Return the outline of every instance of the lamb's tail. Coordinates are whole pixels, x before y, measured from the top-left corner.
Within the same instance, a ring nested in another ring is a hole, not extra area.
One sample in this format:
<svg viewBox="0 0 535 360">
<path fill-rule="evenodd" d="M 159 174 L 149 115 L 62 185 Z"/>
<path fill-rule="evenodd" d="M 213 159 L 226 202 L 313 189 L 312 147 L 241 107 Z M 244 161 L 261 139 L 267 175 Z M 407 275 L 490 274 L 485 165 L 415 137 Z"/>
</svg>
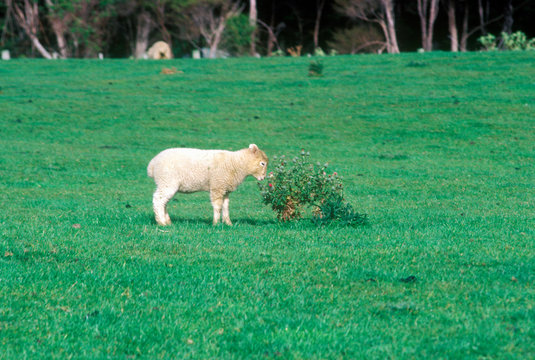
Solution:
<svg viewBox="0 0 535 360">
<path fill-rule="evenodd" d="M 149 177 L 154 178 L 154 159 L 150 161 L 147 168 L 147 173 Z"/>
</svg>

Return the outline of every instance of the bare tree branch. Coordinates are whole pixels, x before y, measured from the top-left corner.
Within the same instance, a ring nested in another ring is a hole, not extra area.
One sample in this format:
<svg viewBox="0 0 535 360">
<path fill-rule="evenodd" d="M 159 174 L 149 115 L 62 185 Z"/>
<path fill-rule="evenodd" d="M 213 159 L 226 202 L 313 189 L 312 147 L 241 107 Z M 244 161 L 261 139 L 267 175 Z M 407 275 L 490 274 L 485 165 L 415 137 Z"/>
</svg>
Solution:
<svg viewBox="0 0 535 360">
<path fill-rule="evenodd" d="M 39 52 L 42 56 L 48 59 L 52 59 L 52 55 L 48 52 L 40 42 L 37 35 L 38 24 L 39 20 L 38 5 L 36 2 L 32 4 L 28 0 L 24 0 L 24 13 L 16 2 L 12 3 L 14 15 L 16 20 L 19 25 L 24 31 L 30 39 L 33 45 Z"/>
<path fill-rule="evenodd" d="M 352 19 L 358 19 L 367 22 L 378 23 L 382 30 L 387 44 L 387 51 L 390 53 L 399 53 L 399 49 L 397 41 L 397 37 L 395 27 L 394 4 L 394 0 L 336 0 L 335 8 L 339 13 L 343 14 Z"/>
<path fill-rule="evenodd" d="M 229 19 L 238 15 L 243 11 L 244 7 L 238 1 L 228 0 L 223 0 L 219 3 L 205 2 L 198 3 L 189 7 L 186 11 L 186 16 L 188 16 L 196 29 L 205 40 L 210 49 L 209 58 L 215 58 L 216 56 L 217 49 L 221 41 L 224 30 Z"/>
<path fill-rule="evenodd" d="M 257 19 L 258 24 L 259 24 L 265 27 L 270 37 L 277 47 L 278 50 L 282 51 L 281 47 L 279 45 L 276 34 L 275 33 L 273 30 L 273 28 L 261 20 L 259 19 Z"/>
<path fill-rule="evenodd" d="M 378 53 L 382 53 L 387 46 L 386 42 L 382 41 L 371 41 L 363 44 L 355 49 L 354 50 L 355 54 L 356 53 L 368 47 L 370 47 L 376 45 L 381 45 L 381 46 L 378 51 Z"/>
</svg>

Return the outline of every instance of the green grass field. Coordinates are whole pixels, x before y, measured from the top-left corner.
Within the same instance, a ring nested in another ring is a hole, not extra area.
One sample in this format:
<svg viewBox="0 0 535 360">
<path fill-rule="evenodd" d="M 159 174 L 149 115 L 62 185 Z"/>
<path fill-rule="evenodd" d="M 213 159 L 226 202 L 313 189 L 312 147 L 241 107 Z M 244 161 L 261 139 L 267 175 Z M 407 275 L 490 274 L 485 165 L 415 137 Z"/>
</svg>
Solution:
<svg viewBox="0 0 535 360">
<path fill-rule="evenodd" d="M 459 54 L 444 53 L 323 57 L 324 77 L 308 77 L 309 58 L 145 61 L 75 61 L 14 60 L 0 62 L 0 359 L 130 358 L 223 359 L 280 358 L 295 359 L 534 359 L 535 351 L 535 52 L 495 52 Z M 262 205 L 255 179 L 248 178 L 231 197 L 232 227 L 211 225 L 212 211 L 208 194 L 177 195 L 169 205 L 173 226 L 157 227 L 152 212 L 153 181 L 145 175 L 148 161 L 162 149 L 176 147 L 239 149 L 256 142 L 269 155 L 297 155 L 302 147 L 343 176 L 347 197 L 357 211 L 368 214 L 370 225 L 357 227 L 316 227 L 308 221 L 281 225 L 269 207 Z M 182 71 L 171 75 L 160 74 L 164 67 Z"/>
</svg>

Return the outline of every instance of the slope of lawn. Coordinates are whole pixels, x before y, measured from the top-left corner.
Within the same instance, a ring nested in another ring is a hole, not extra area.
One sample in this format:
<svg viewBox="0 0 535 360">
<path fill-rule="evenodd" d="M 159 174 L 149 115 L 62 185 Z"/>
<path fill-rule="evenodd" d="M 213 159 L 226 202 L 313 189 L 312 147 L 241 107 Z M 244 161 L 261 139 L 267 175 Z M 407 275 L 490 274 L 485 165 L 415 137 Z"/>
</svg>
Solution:
<svg viewBox="0 0 535 360">
<path fill-rule="evenodd" d="M 495 52 L 459 54 L 446 53 L 321 57 L 324 68 L 322 77 L 308 77 L 309 58 L 145 61 L 99 60 L 74 61 L 12 60 L 0 64 L 0 359 L 86 358 L 191 358 L 384 359 L 388 358 L 519 359 L 535 358 L 535 52 Z M 256 142 L 268 155 L 296 156 L 302 149 L 343 176 L 347 200 L 369 217 L 369 225 L 356 227 L 316 227 L 309 221 L 279 224 L 270 208 L 262 204 L 256 181 L 249 177 L 231 197 L 232 227 L 211 225 L 212 211 L 207 193 L 177 195 L 168 208 L 174 225 L 163 228 L 154 223 L 151 201 L 154 184 L 146 174 L 146 165 L 159 151 L 174 146 L 238 150 Z M 162 68 L 177 69 L 175 74 L 162 74 Z"/>
</svg>

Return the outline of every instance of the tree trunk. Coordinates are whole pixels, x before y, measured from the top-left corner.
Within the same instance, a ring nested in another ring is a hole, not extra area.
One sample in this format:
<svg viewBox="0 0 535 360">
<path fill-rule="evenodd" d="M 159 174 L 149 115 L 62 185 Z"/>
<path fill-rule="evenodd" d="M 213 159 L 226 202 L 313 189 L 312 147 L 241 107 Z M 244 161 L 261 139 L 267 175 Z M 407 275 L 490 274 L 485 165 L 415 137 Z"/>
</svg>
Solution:
<svg viewBox="0 0 535 360">
<path fill-rule="evenodd" d="M 217 54 L 217 50 L 222 37 L 226 24 L 226 20 L 221 19 L 221 20 L 209 42 L 210 51 L 209 54 L 209 58 L 216 58 Z"/>
<path fill-rule="evenodd" d="M 425 51 L 432 51 L 433 30 L 435 21 L 438 14 L 438 0 L 418 0 L 417 4 L 420 21 L 422 36 L 422 46 Z"/>
<path fill-rule="evenodd" d="M 16 3 L 12 4 L 15 17 L 18 23 L 30 39 L 32 44 L 43 57 L 47 59 L 52 59 L 51 55 L 44 47 L 40 42 L 37 36 L 39 20 L 38 7 L 37 1 L 30 5 L 29 0 L 24 0 L 24 13 Z"/>
<path fill-rule="evenodd" d="M 395 20 L 393 8 L 393 0 L 380 0 L 383 6 L 387 21 L 387 31 L 388 35 L 387 42 L 388 52 L 398 54 L 399 50 L 395 28 Z"/>
<path fill-rule="evenodd" d="M 488 15 L 488 9 L 486 13 L 483 5 L 482 0 L 478 0 L 478 10 L 480 22 L 481 31 L 483 35 L 486 35 L 487 34 L 486 27 L 486 18 Z M 488 1 L 486 2 L 487 6 L 487 10 L 488 8 Z"/>
<path fill-rule="evenodd" d="M 256 0 L 250 0 L 249 15 L 249 23 L 252 28 L 253 26 L 253 29 L 251 33 L 250 48 L 250 55 L 255 57 L 256 53 L 256 42 L 257 24 L 257 20 L 258 18 L 257 13 L 257 9 Z"/>
<path fill-rule="evenodd" d="M 418 13 L 420 20 L 422 48 L 425 50 L 425 46 L 427 43 L 427 4 L 428 0 L 417 0 L 417 5 Z"/>
<path fill-rule="evenodd" d="M 439 8 L 439 1 L 437 0 L 431 0 L 430 15 L 428 23 L 428 28 L 427 35 L 428 33 L 427 44 L 427 51 L 432 51 L 433 45 L 434 24 L 438 14 Z"/>
<path fill-rule="evenodd" d="M 313 37 L 314 45 L 314 49 L 318 48 L 319 46 L 319 37 L 320 23 L 323 10 L 325 4 L 325 0 L 316 0 L 316 14 L 314 30 Z"/>
<path fill-rule="evenodd" d="M 32 34 L 28 34 L 31 40 L 33 45 L 42 56 L 47 59 L 52 59 L 52 55 L 47 51 L 36 36 Z"/>
<path fill-rule="evenodd" d="M 51 1 L 53 0 L 46 0 L 45 3 L 48 10 L 48 19 L 51 25 L 53 31 L 56 37 L 56 41 L 58 46 L 60 57 L 64 59 L 69 57 L 68 47 L 67 42 L 65 38 L 65 33 L 67 32 L 69 20 L 69 16 L 65 15 L 61 17 L 55 11 L 55 7 L 58 6 Z"/>
<path fill-rule="evenodd" d="M 271 15 L 270 24 L 268 28 L 270 31 L 268 32 L 267 51 L 267 55 L 268 57 L 272 55 L 272 53 L 276 38 L 273 29 L 274 29 L 275 17 L 275 7 L 276 1 L 274 0 L 272 3 L 272 11 Z"/>
<path fill-rule="evenodd" d="M 6 0 L 6 10 L 4 23 L 1 36 L 0 37 L 0 46 L 4 46 L 7 33 L 8 29 L 8 26 L 11 14 L 12 6 L 12 0 Z"/>
<path fill-rule="evenodd" d="M 453 52 L 458 52 L 459 50 L 458 35 L 456 21 L 456 6 L 455 1 L 457 0 L 449 0 L 448 3 L 448 18 L 450 38 L 451 50 Z"/>
<path fill-rule="evenodd" d="M 508 34 L 512 34 L 513 19 L 513 7 L 512 0 L 507 0 L 504 10 L 504 22 L 503 26 L 502 31 Z"/>
<path fill-rule="evenodd" d="M 291 8 L 293 12 L 297 22 L 298 31 L 299 35 L 298 45 L 302 46 L 304 37 L 304 22 L 301 16 L 300 15 L 298 8 L 295 6 L 291 6 Z"/>
<path fill-rule="evenodd" d="M 62 29 L 62 24 L 57 24 L 57 22 L 61 22 L 62 21 L 57 19 L 53 21 L 51 21 L 52 25 L 52 28 L 56 36 L 56 39 L 59 50 L 60 57 L 64 59 L 68 58 L 69 56 L 67 44 L 65 37 L 65 33 Z"/>
<path fill-rule="evenodd" d="M 386 48 L 388 53 L 392 53 L 392 48 L 390 38 L 389 30 L 387 25 L 385 21 L 383 20 L 378 20 L 377 22 L 381 28 L 385 37 Z"/>
<path fill-rule="evenodd" d="M 464 10 L 463 21 L 461 37 L 460 47 L 460 51 L 462 52 L 466 52 L 467 50 L 467 41 L 470 34 L 468 32 L 468 26 L 469 8 L 468 3 L 464 3 Z"/>
<path fill-rule="evenodd" d="M 144 57 L 148 46 L 149 39 L 149 35 L 153 25 L 153 23 L 149 13 L 144 11 L 138 15 L 137 20 L 136 43 L 134 56 L 138 59 Z"/>
</svg>

